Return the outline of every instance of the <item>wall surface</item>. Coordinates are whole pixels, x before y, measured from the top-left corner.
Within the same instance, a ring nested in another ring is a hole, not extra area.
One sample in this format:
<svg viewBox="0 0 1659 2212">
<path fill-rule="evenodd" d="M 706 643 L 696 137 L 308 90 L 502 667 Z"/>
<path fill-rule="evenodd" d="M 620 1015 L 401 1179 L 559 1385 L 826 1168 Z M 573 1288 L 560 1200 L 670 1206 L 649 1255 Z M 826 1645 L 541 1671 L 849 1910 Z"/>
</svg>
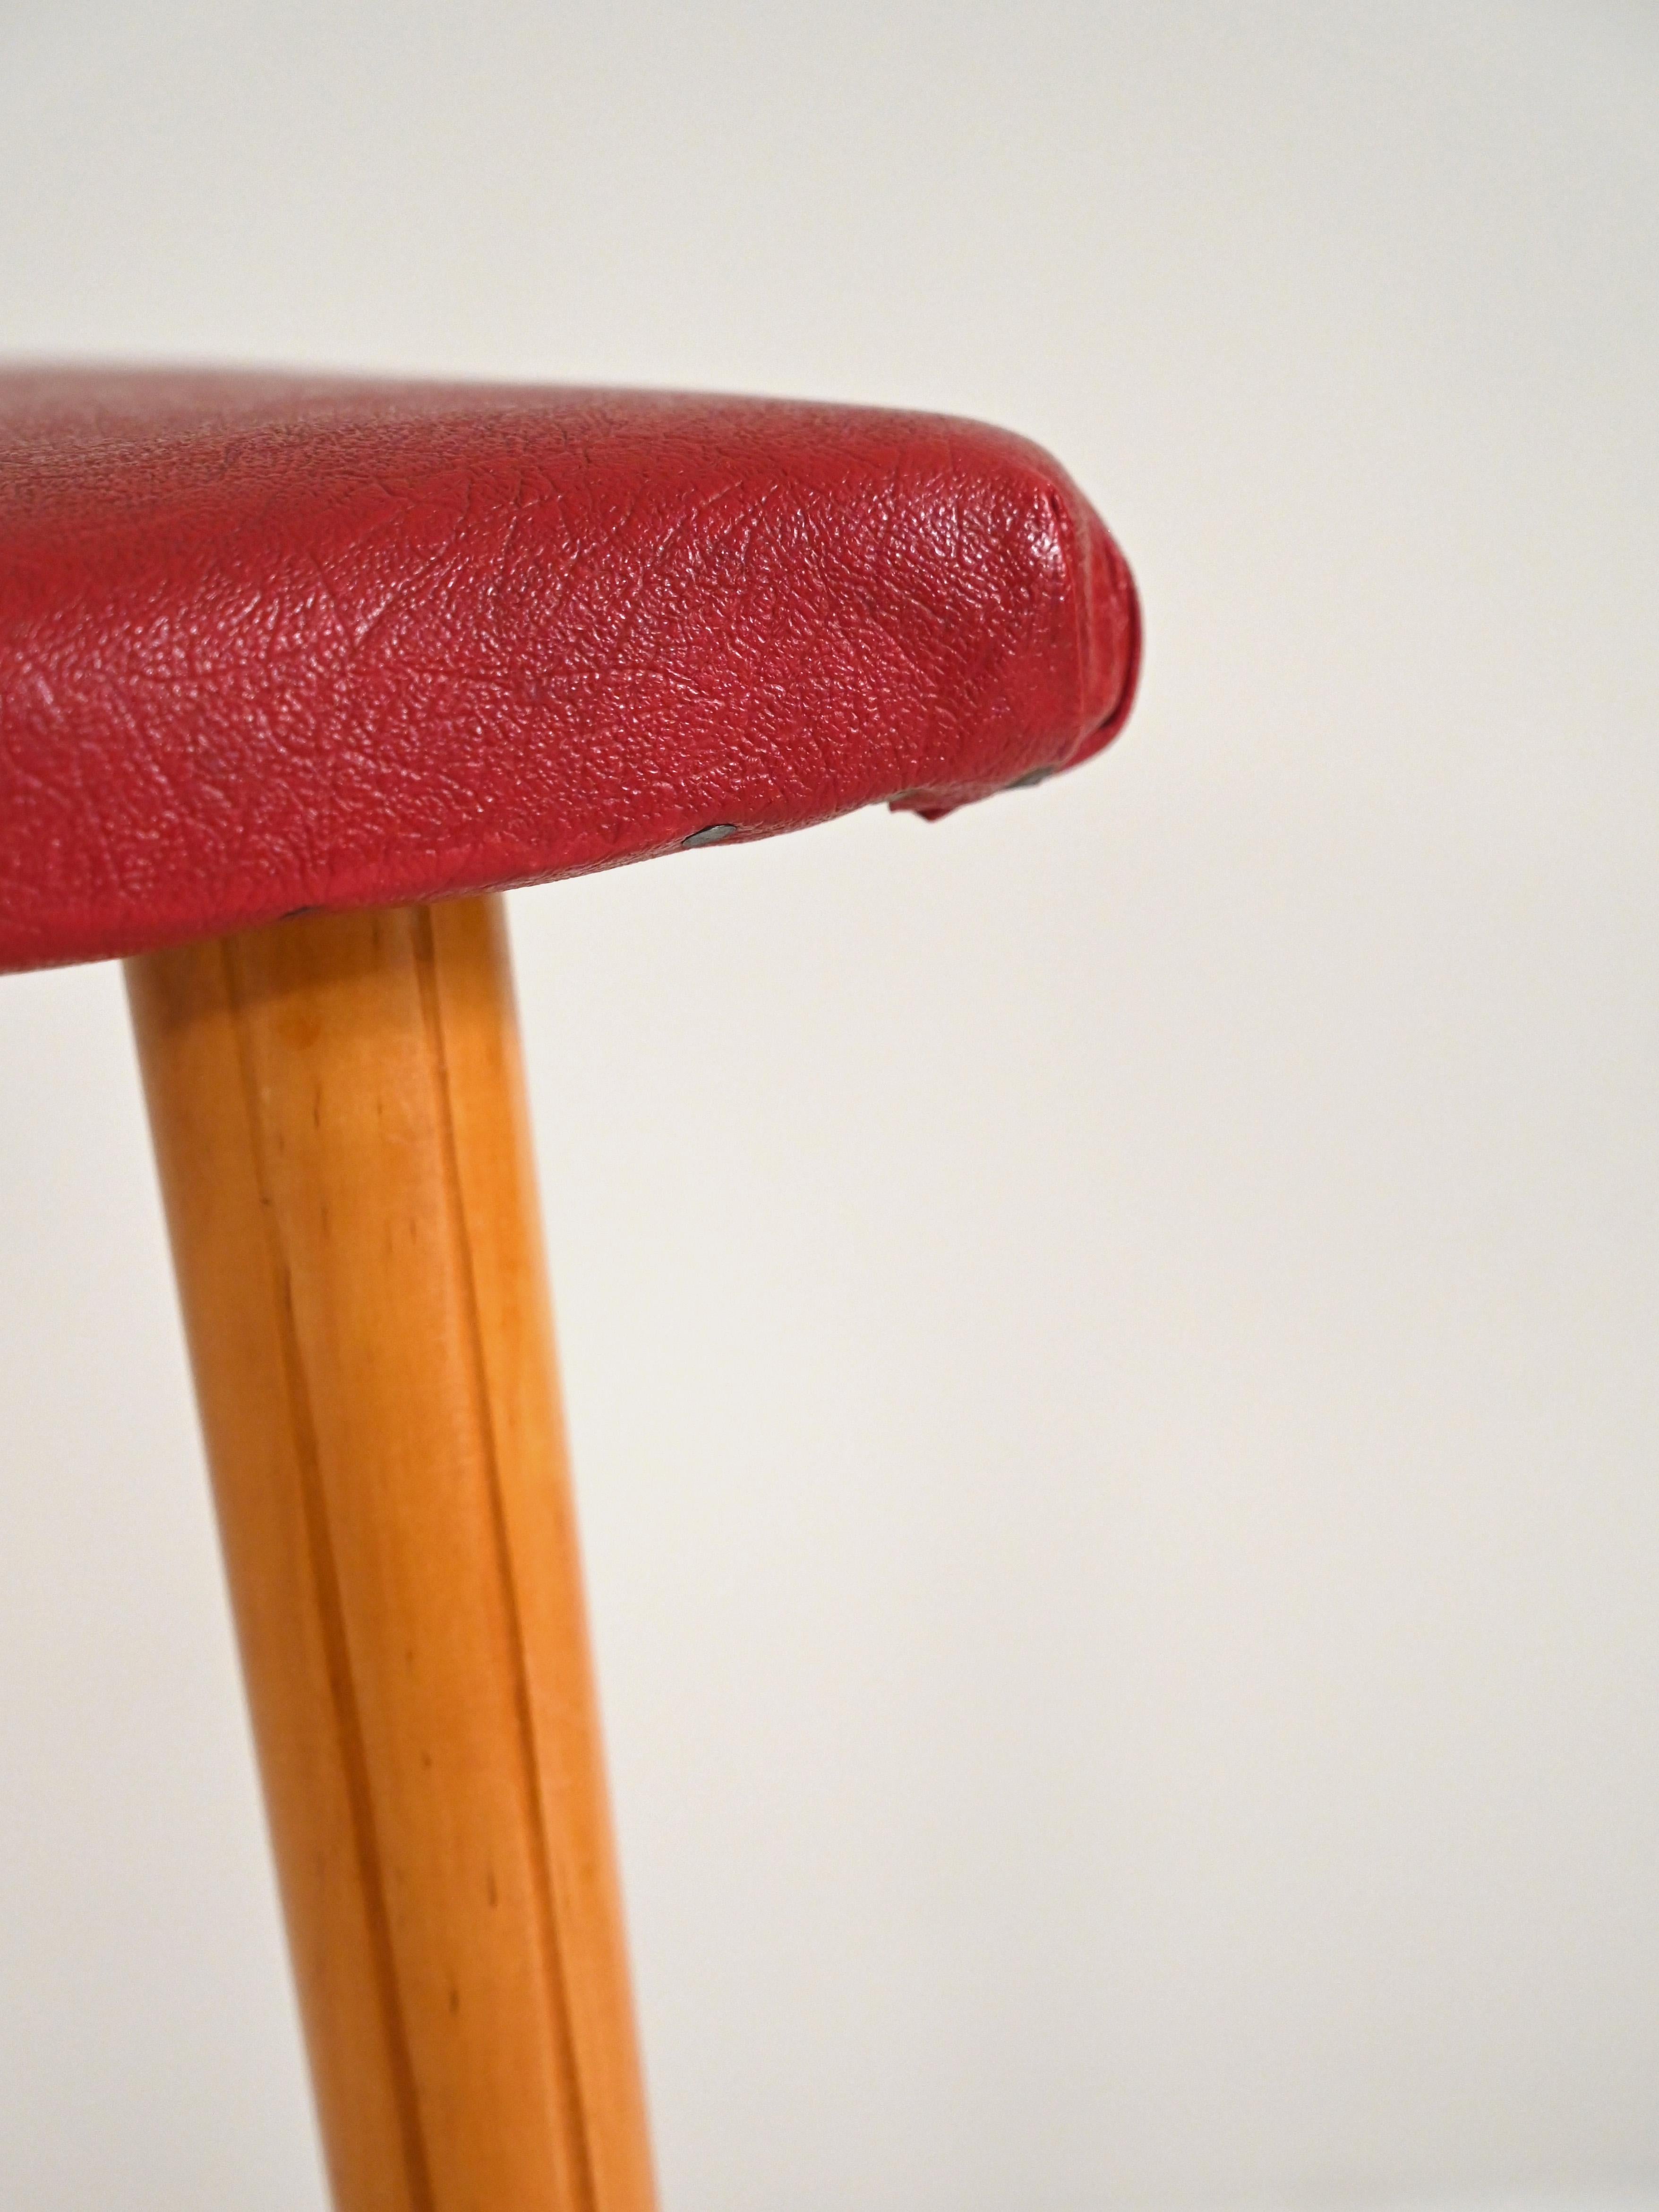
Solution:
<svg viewBox="0 0 1659 2212">
<path fill-rule="evenodd" d="M 1638 4 L 835 4 L 565 7 L 382 0 L 0 0 L 0 351 L 266 361 L 748 389 L 934 405 L 1008 421 L 1061 452 L 1129 547 L 1150 611 L 1144 702 L 1121 749 L 1073 780 L 929 828 L 873 814 L 802 837 L 521 895 L 514 915 L 667 2212 L 1002 2212 L 1659 2187 L 1659 16 Z M 322 2195 L 118 975 L 90 969 L 0 988 L 0 2202 L 25 2212 L 316 2212 Z"/>
</svg>

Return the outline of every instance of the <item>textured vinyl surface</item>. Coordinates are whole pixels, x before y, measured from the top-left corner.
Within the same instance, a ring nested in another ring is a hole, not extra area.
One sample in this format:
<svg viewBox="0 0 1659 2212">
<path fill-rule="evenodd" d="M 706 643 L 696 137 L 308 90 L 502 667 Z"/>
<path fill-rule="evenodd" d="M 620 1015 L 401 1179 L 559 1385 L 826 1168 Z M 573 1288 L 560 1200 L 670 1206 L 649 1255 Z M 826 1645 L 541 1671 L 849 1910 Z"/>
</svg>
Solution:
<svg viewBox="0 0 1659 2212">
<path fill-rule="evenodd" d="M 869 409 L 631 392 L 363 381 L 245 374 L 45 368 L 0 373 L 0 969 L 119 955 L 310 909 L 418 900 L 576 873 L 704 841 L 773 834 L 879 801 L 932 816 L 1098 751 L 1128 714 L 1139 659 L 1139 617 L 1128 567 L 1092 509 L 1058 465 L 1020 437 L 961 420 Z"/>
</svg>

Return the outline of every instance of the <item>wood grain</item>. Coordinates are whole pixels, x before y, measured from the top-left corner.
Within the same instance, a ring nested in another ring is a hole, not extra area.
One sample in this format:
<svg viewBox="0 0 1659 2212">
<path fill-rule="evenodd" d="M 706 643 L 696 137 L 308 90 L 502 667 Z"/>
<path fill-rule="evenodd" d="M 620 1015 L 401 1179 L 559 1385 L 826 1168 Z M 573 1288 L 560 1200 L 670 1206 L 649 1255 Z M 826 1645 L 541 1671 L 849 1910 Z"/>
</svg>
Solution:
<svg viewBox="0 0 1659 2212">
<path fill-rule="evenodd" d="M 340 2212 L 650 2212 L 654 2193 L 552 1346 L 516 1027 L 500 902 L 486 899 L 362 915 L 312 917 L 130 961 L 128 981 L 331 2180 Z"/>
</svg>

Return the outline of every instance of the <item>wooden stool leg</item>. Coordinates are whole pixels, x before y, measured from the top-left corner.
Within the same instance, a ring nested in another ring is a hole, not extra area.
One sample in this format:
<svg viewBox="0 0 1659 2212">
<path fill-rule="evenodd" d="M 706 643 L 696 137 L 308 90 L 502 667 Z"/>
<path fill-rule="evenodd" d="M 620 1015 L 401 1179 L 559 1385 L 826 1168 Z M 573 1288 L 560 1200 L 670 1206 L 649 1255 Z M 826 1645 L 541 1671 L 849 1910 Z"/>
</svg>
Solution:
<svg viewBox="0 0 1659 2212">
<path fill-rule="evenodd" d="M 500 902 L 491 900 L 314 918 L 130 961 L 128 981 L 326 2154 L 339 2212 L 650 2212 L 654 2194 L 545 1285 L 521 1062 Z"/>
</svg>

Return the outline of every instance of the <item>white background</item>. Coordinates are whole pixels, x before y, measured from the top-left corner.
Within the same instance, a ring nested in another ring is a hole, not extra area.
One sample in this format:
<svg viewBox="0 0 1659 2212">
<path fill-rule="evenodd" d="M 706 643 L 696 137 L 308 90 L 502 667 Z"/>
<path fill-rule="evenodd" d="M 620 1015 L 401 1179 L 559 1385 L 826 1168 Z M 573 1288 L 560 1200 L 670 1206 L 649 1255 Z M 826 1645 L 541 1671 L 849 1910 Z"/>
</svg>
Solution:
<svg viewBox="0 0 1659 2212">
<path fill-rule="evenodd" d="M 887 817 L 519 896 L 513 914 L 667 2212 L 997 2212 L 1642 2188 L 1659 2185 L 1659 16 L 1638 4 L 1220 5 L 586 5 L 0 0 L 0 348 L 724 387 L 930 405 L 1001 419 L 1054 447 L 1108 515 L 1140 573 L 1150 638 L 1143 705 L 1119 750 L 1077 776 L 930 828 Z M 118 975 L 100 968 L 0 983 L 0 2203 L 26 2212 L 315 2212 L 322 2193 Z"/>
</svg>

